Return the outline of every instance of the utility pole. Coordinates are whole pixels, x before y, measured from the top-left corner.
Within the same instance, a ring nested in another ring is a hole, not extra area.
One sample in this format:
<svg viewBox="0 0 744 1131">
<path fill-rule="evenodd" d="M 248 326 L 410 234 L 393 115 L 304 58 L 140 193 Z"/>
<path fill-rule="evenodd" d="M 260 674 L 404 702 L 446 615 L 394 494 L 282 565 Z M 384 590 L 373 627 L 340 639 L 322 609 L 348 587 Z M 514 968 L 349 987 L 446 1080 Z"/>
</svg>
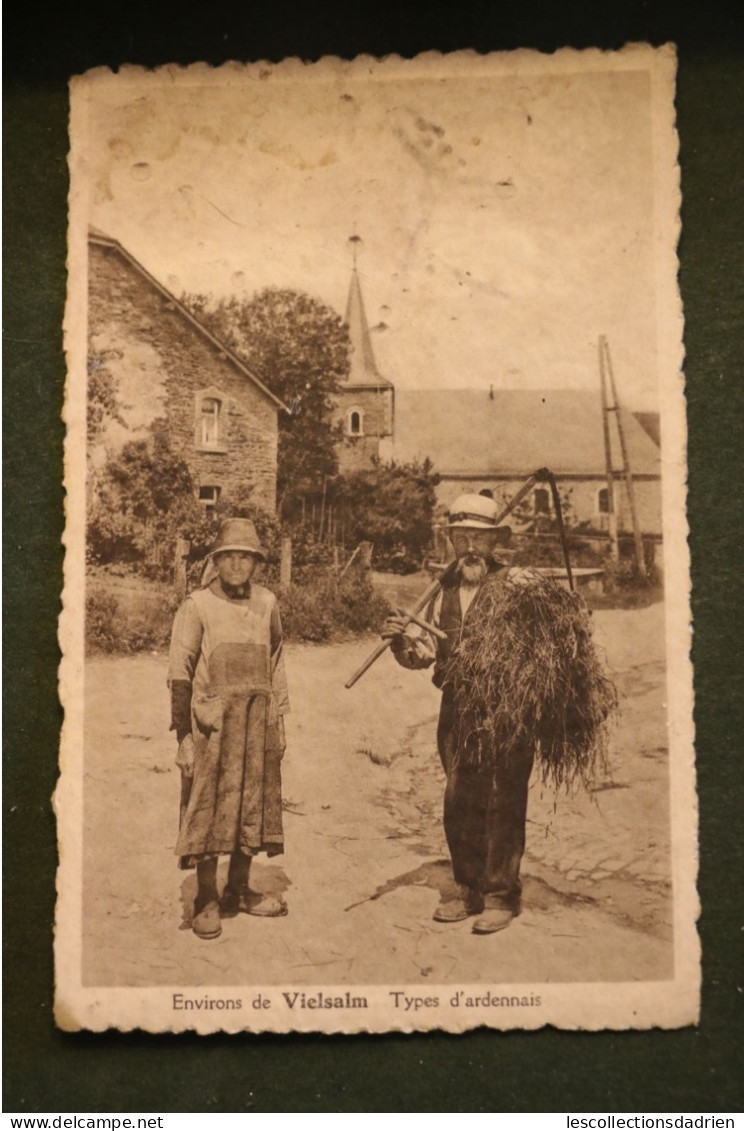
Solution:
<svg viewBox="0 0 744 1131">
<path fill-rule="evenodd" d="M 608 504 L 608 529 L 610 545 L 610 555 L 613 561 L 619 561 L 619 550 L 617 516 L 615 501 L 615 479 L 612 462 L 609 420 L 609 413 L 604 349 L 605 339 L 603 335 L 599 337 L 599 360 L 604 446 Z"/>
<path fill-rule="evenodd" d="M 626 482 L 634 541 L 637 574 L 642 578 L 646 578 L 645 558 L 641 533 L 636 508 L 633 478 L 626 444 L 625 433 L 614 377 L 608 342 L 603 335 L 600 341 L 605 358 L 606 369 L 609 381 L 613 404 L 608 411 L 614 411 L 618 430 L 623 466 Z"/>
</svg>

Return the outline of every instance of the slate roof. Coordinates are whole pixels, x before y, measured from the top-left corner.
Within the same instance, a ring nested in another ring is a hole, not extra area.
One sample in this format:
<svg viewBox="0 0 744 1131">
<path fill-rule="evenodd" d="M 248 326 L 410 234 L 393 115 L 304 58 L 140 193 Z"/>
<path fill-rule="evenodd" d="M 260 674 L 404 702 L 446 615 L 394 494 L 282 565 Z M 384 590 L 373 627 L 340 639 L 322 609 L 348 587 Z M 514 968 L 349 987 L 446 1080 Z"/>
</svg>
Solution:
<svg viewBox="0 0 744 1131">
<path fill-rule="evenodd" d="M 660 414 L 657 412 L 644 412 L 638 411 L 633 413 L 634 416 L 654 442 L 659 446 L 661 442 L 660 433 Z"/>
<path fill-rule="evenodd" d="M 344 320 L 348 328 L 352 347 L 350 362 L 350 371 L 348 379 L 344 381 L 342 387 L 390 388 L 393 384 L 379 372 L 375 358 L 359 280 L 355 266 L 352 275 Z"/>
<path fill-rule="evenodd" d="M 396 388 L 394 459 L 403 462 L 429 457 L 438 473 L 476 477 L 501 476 L 525 476 L 543 465 L 558 475 L 605 475 L 605 462 L 600 393 L 573 389 L 531 390 L 494 390 L 491 396 L 486 389 L 409 390 Z M 660 477 L 660 451 L 632 413 L 621 410 L 632 474 Z M 622 466 L 617 429 L 611 421 L 611 444 L 614 468 L 621 472 Z"/>
</svg>

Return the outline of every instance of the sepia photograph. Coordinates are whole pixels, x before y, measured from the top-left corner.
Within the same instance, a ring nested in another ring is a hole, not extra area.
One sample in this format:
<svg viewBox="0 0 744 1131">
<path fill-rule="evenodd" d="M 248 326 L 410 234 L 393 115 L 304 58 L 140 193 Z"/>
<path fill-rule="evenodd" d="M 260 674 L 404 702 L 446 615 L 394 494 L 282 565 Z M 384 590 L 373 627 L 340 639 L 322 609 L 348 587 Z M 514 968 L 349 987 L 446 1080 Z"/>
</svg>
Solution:
<svg viewBox="0 0 744 1131">
<path fill-rule="evenodd" d="M 65 713 L 55 805 L 59 832 L 55 1018 L 61 1030 L 344 1033 L 434 1030 L 676 1028 L 698 1020 L 700 976 L 682 322 L 677 280 L 680 195 L 674 120 L 675 50 L 638 44 L 618 51 L 423 54 L 419 57 L 92 70 L 71 80 L 65 426 L 65 580 L 59 689 Z"/>
</svg>

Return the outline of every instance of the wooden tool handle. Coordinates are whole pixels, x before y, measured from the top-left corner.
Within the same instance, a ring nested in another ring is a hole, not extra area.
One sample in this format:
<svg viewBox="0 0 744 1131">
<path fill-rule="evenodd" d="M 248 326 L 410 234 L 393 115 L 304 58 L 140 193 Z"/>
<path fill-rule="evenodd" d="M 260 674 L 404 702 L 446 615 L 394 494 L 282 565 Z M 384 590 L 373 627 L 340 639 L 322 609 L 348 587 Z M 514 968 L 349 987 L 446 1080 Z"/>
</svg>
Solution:
<svg viewBox="0 0 744 1131">
<path fill-rule="evenodd" d="M 344 685 L 349 690 L 390 646 L 391 641 L 387 639 L 382 641 L 359 668 Z M 405 614 L 411 620 L 411 614 L 416 614 L 421 611 L 438 592 L 445 576 L 452 567 L 450 565 L 440 579 L 434 579 L 417 601 L 411 611 Z"/>
<path fill-rule="evenodd" d="M 443 640 L 447 640 L 447 634 L 439 628 L 431 624 L 416 614 L 407 611 L 405 614 L 407 620 L 417 625 L 436 637 Z"/>
</svg>

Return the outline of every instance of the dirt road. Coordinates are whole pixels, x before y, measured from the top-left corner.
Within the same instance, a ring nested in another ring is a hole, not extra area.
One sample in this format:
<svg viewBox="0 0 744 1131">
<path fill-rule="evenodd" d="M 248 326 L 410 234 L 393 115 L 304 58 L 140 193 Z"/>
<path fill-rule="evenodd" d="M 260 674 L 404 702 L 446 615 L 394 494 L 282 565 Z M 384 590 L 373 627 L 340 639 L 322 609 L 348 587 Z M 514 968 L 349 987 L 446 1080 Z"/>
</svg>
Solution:
<svg viewBox="0 0 744 1131">
<path fill-rule="evenodd" d="M 196 938 L 188 927 L 195 886 L 193 874 L 178 871 L 174 854 L 179 788 L 174 736 L 169 734 L 165 655 L 91 660 L 86 670 L 84 952 L 84 984 L 105 986 L 414 983 L 462 982 L 513 983 L 661 980 L 672 974 L 668 785 L 663 660 L 663 605 L 642 610 L 595 612 L 596 630 L 622 695 L 622 713 L 613 744 L 611 775 L 591 793 L 557 797 L 535 781 L 531 789 L 522 914 L 505 932 L 486 938 L 471 935 L 469 922 L 444 926 L 431 921 L 434 908 L 451 881 L 440 817 L 443 782 L 433 741 L 439 696 L 426 673 L 405 672 L 387 655 L 349 692 L 342 685 L 375 643 L 369 639 L 329 646 L 290 645 L 286 653 L 292 703 L 284 771 L 286 855 L 254 862 L 253 885 L 284 894 L 291 911 L 285 919 L 263 920 L 242 916 L 225 922 L 221 938 L 207 943 Z"/>
</svg>

